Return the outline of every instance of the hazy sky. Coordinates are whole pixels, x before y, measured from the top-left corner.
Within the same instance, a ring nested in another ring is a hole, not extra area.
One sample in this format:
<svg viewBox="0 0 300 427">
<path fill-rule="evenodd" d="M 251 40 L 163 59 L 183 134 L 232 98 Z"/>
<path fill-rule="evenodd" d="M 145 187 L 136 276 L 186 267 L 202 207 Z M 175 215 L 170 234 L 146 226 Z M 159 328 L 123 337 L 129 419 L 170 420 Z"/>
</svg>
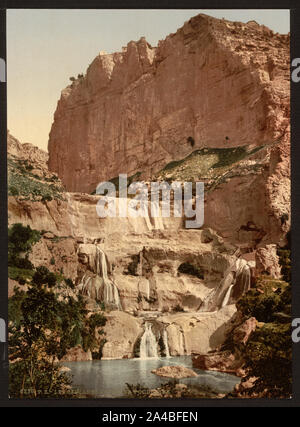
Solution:
<svg viewBox="0 0 300 427">
<path fill-rule="evenodd" d="M 269 27 L 275 32 L 284 33 L 289 32 L 289 10 L 206 10 L 200 9 L 182 10 L 49 10 L 27 9 L 29 10 L 7 10 L 7 69 L 8 107 L 8 130 L 22 142 L 30 142 L 46 150 L 54 112 L 62 89 L 70 83 L 69 77 L 85 72 L 88 66 L 100 51 L 113 52 L 118 51 L 130 41 L 139 39 L 143 35 L 151 45 L 157 45 L 158 40 L 164 39 L 169 33 L 174 32 L 193 16 L 203 13 L 219 18 L 244 22 L 254 20 Z"/>
</svg>

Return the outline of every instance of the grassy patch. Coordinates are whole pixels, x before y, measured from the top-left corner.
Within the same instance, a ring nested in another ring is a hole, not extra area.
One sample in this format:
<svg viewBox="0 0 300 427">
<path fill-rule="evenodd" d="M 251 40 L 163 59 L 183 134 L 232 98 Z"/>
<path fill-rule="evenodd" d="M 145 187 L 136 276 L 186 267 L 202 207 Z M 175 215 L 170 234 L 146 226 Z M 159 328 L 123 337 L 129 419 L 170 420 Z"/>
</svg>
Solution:
<svg viewBox="0 0 300 427">
<path fill-rule="evenodd" d="M 239 146 L 241 147 L 221 148 L 204 148 L 196 150 L 186 157 L 180 160 L 173 161 L 169 163 L 154 176 L 159 180 L 164 180 L 168 182 L 177 181 L 201 181 L 205 182 L 206 190 L 215 189 L 216 185 L 220 185 L 225 179 L 245 173 L 256 173 L 259 169 L 259 165 L 247 165 L 244 169 L 239 163 L 243 160 L 248 158 L 258 151 L 264 148 L 264 146 L 256 147 L 251 151 L 247 146 Z"/>
<path fill-rule="evenodd" d="M 32 278 L 34 274 L 34 270 L 26 269 L 19 268 L 14 266 L 8 266 L 8 277 L 11 279 L 19 282 L 20 281 L 22 282 L 31 281 Z"/>
<path fill-rule="evenodd" d="M 13 196 L 21 196 L 26 199 L 31 200 L 36 200 L 49 201 L 53 199 L 59 199 L 63 200 L 63 196 L 64 188 L 58 184 L 58 180 L 56 176 L 48 177 L 41 177 L 31 172 L 33 167 L 26 161 L 8 158 L 8 195 Z"/>
</svg>

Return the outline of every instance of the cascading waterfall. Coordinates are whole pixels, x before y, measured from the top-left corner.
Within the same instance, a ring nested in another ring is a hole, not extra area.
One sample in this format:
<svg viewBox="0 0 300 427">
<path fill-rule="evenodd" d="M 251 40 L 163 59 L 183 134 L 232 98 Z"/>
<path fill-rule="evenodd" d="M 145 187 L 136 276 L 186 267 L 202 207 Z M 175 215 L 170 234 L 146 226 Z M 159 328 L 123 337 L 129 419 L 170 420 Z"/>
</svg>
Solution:
<svg viewBox="0 0 300 427">
<path fill-rule="evenodd" d="M 150 298 L 150 284 L 149 280 L 147 280 L 146 295 L 148 302 Z"/>
<path fill-rule="evenodd" d="M 170 356 L 168 341 L 168 337 L 166 329 L 164 329 L 163 332 L 163 341 L 165 348 L 165 353 L 167 358 L 171 357 Z"/>
<path fill-rule="evenodd" d="M 224 307 L 228 304 L 230 298 L 231 292 L 232 289 L 234 285 L 231 285 L 228 289 L 226 293 L 221 307 L 223 308 Z"/>
<path fill-rule="evenodd" d="M 222 290 L 225 286 L 227 289 L 227 285 L 231 286 L 233 279 L 233 274 L 231 270 L 232 266 L 229 266 L 224 275 L 224 277 L 221 281 L 219 285 L 208 294 L 201 305 L 198 311 L 201 312 L 215 311 L 217 308 L 219 297 Z"/>
<path fill-rule="evenodd" d="M 154 224 L 153 228 L 163 230 L 164 228 L 162 216 L 160 203 L 156 201 L 151 201 L 150 204 L 151 218 L 154 223 Z"/>
<path fill-rule="evenodd" d="M 93 251 L 89 256 L 89 263 L 91 270 L 97 274 L 95 275 L 87 271 L 83 276 L 78 286 L 78 289 L 82 294 L 100 301 L 104 302 L 105 304 L 115 306 L 118 310 L 122 310 L 118 289 L 114 282 L 108 278 L 107 260 L 104 251 L 96 244 Z"/>
<path fill-rule="evenodd" d="M 242 259 L 238 259 L 236 265 L 236 282 L 240 289 L 242 293 L 246 292 L 250 289 L 251 285 L 251 271 L 249 266 L 246 260 Z"/>
<path fill-rule="evenodd" d="M 81 292 L 84 295 L 88 295 L 86 296 L 91 297 L 91 289 L 89 285 L 92 279 L 92 277 L 87 276 L 86 272 L 81 279 L 81 281 L 78 286 L 78 288 Z"/>
<path fill-rule="evenodd" d="M 184 334 L 182 330 L 180 330 L 179 333 L 179 347 L 180 355 L 184 355 L 185 353 L 185 347 L 184 338 Z"/>
<path fill-rule="evenodd" d="M 247 292 L 251 286 L 251 269 L 248 263 L 245 259 L 241 258 L 235 258 L 231 263 L 225 272 L 224 277 L 216 288 L 211 291 L 204 300 L 200 307 L 198 311 L 203 312 L 214 311 L 218 309 L 218 307 L 223 307 L 227 305 L 232 294 L 234 298 L 235 299 Z M 224 289 L 228 290 L 223 298 Z M 234 286 L 234 295 L 232 293 Z"/>
<path fill-rule="evenodd" d="M 141 359 L 152 358 L 158 358 L 158 354 L 156 337 L 155 336 L 152 331 L 152 324 L 147 322 L 145 324 L 145 331 L 141 339 L 140 346 L 140 357 Z"/>
<path fill-rule="evenodd" d="M 102 277 L 103 283 L 103 297 L 104 303 L 109 304 L 115 305 L 119 310 L 123 310 L 122 309 L 120 301 L 118 288 L 116 286 L 108 277 L 106 256 L 103 250 L 97 245 L 96 248 L 95 264 L 96 270 L 97 275 Z"/>
</svg>

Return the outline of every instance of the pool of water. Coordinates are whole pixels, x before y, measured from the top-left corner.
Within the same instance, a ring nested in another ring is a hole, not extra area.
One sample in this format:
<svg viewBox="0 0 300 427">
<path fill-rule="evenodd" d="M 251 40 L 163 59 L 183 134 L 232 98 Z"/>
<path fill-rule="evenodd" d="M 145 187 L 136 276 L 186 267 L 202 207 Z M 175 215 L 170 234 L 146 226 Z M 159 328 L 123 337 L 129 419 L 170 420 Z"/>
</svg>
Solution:
<svg viewBox="0 0 300 427">
<path fill-rule="evenodd" d="M 151 373 L 151 370 L 168 365 L 180 365 L 192 368 L 192 360 L 190 356 L 182 356 L 177 357 L 154 359 L 143 359 L 101 360 L 78 362 L 64 362 L 63 365 L 69 367 L 73 376 L 73 385 L 79 392 L 97 397 L 108 398 L 115 398 L 126 397 L 126 383 L 133 384 L 140 384 L 149 388 L 155 388 L 171 380 L 170 378 L 163 378 Z M 233 390 L 234 386 L 240 382 L 240 379 L 236 376 L 224 373 L 209 371 L 203 371 L 193 368 L 198 373 L 198 377 L 188 378 L 177 380 L 181 383 L 202 386 L 207 386 L 219 393 L 227 393 Z"/>
</svg>

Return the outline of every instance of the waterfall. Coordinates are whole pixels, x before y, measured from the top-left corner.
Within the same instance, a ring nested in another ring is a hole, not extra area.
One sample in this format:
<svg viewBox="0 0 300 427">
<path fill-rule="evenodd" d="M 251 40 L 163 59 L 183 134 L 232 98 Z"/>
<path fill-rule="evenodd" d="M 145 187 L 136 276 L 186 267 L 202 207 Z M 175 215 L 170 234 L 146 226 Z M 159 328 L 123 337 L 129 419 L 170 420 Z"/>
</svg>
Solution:
<svg viewBox="0 0 300 427">
<path fill-rule="evenodd" d="M 228 304 L 230 298 L 231 292 L 232 289 L 234 285 L 231 285 L 228 289 L 226 293 L 221 307 L 223 308 L 224 307 Z"/>
<path fill-rule="evenodd" d="M 165 353 L 167 358 L 171 357 L 170 356 L 168 341 L 168 337 L 166 329 L 164 329 L 163 332 L 163 340 L 165 348 Z"/>
<path fill-rule="evenodd" d="M 122 310 L 118 289 L 114 282 L 108 277 L 108 272 L 107 259 L 105 253 L 98 245 L 84 244 L 83 246 L 89 260 L 89 267 L 90 271 L 87 270 L 81 279 L 78 288 L 82 295 L 86 295 L 90 298 L 100 301 L 117 308 L 118 310 Z"/>
<path fill-rule="evenodd" d="M 144 359 L 152 357 L 154 358 L 158 358 L 157 343 L 156 338 L 152 331 L 152 324 L 147 322 L 145 324 L 145 331 L 141 339 L 140 346 L 140 358 Z"/>
<path fill-rule="evenodd" d="M 203 312 L 214 311 L 218 309 L 218 307 L 223 307 L 227 305 L 232 294 L 233 299 L 235 302 L 238 298 L 249 290 L 251 286 L 251 270 L 249 265 L 245 259 L 241 258 L 233 258 L 229 266 L 225 272 L 223 278 L 220 282 L 218 286 L 211 291 L 205 298 L 198 311 Z M 227 290 L 224 297 L 224 289 Z M 234 293 L 232 293 L 232 289 L 234 286 Z"/>
<path fill-rule="evenodd" d="M 246 292 L 250 289 L 251 285 L 251 271 L 249 266 L 246 260 L 242 259 L 238 259 L 236 265 L 236 282 L 242 294 Z"/>
<path fill-rule="evenodd" d="M 81 292 L 83 295 L 87 295 L 89 298 L 91 295 L 89 284 L 92 278 L 86 275 L 86 272 L 81 279 L 81 281 L 78 286 L 78 288 Z"/>
<path fill-rule="evenodd" d="M 109 304 L 115 305 L 119 310 L 123 310 L 122 309 L 120 301 L 118 288 L 116 286 L 108 277 L 107 263 L 106 256 L 103 250 L 96 244 L 96 250 L 95 263 L 96 271 L 97 275 L 102 277 L 103 283 L 103 297 L 104 303 Z"/>
<path fill-rule="evenodd" d="M 162 214 L 161 210 L 162 208 L 159 202 L 157 201 L 152 201 L 150 202 L 151 210 L 151 218 L 154 224 L 153 228 L 163 230 L 164 228 L 163 220 L 162 218 Z"/>
<path fill-rule="evenodd" d="M 148 279 L 147 281 L 146 295 L 148 302 L 150 299 L 150 283 Z"/>
<path fill-rule="evenodd" d="M 101 291 L 103 283 L 101 278 L 98 276 L 94 277 L 90 276 L 86 273 L 82 277 L 81 281 L 78 286 L 78 290 L 80 291 L 82 295 L 85 295 L 89 297 L 89 298 L 93 298 L 100 301 L 101 299 Z"/>
</svg>

